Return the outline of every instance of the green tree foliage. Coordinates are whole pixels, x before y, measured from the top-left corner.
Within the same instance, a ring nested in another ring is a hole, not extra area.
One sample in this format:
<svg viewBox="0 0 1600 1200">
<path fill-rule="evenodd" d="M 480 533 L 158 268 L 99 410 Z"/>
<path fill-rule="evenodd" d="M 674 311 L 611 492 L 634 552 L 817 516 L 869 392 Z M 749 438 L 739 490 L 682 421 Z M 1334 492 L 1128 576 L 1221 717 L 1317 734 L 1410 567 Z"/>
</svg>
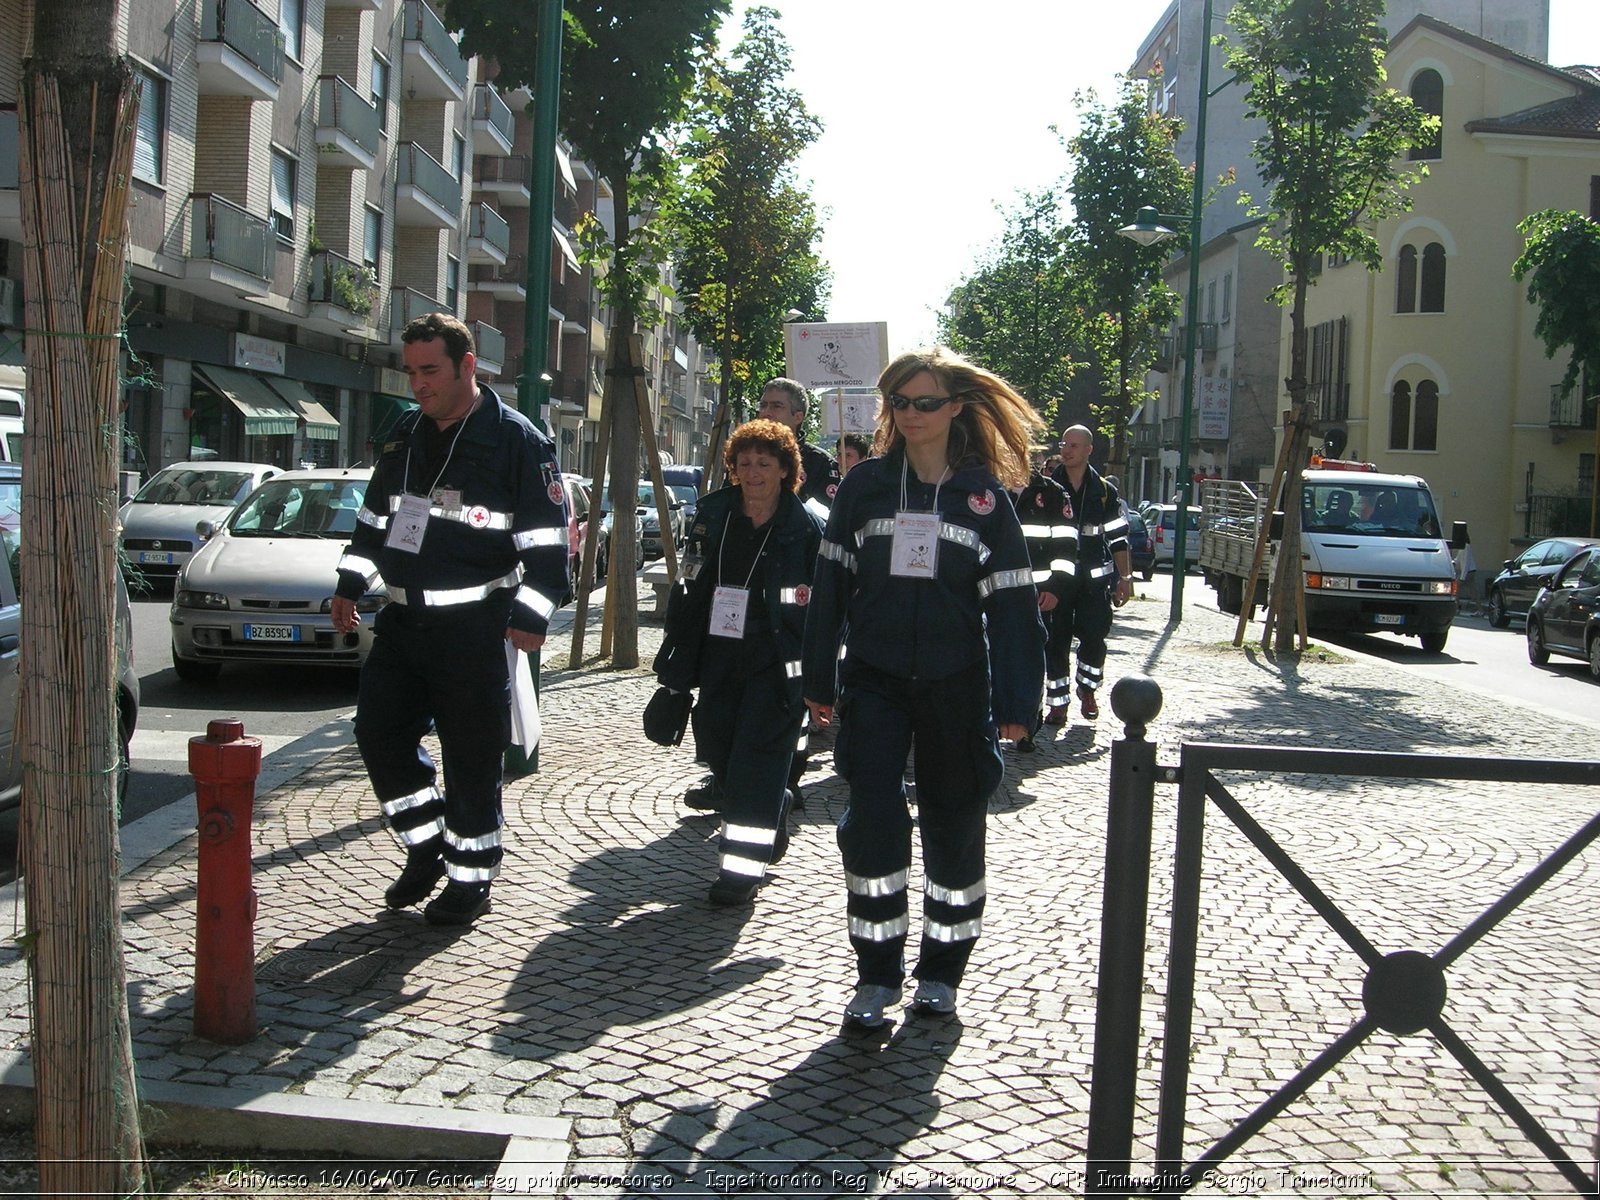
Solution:
<svg viewBox="0 0 1600 1200">
<path fill-rule="evenodd" d="M 1513 266 L 1512 277 L 1518 282 L 1528 279 L 1527 300 L 1539 308 L 1534 330 L 1544 344 L 1548 358 L 1568 349 L 1571 355 L 1561 383 L 1563 396 L 1568 395 L 1587 369 L 1592 378 L 1600 378 L 1600 224 L 1578 211 L 1543 210 L 1524 219 L 1517 227 L 1525 240 L 1525 248 Z"/>
<path fill-rule="evenodd" d="M 1006 225 L 998 243 L 976 270 L 954 288 L 939 319 L 939 340 L 1005 377 L 1052 423 L 1078 367 L 1072 355 L 1079 333 L 1075 299 L 1063 242 L 1064 205 L 1057 189 L 1023 193 L 1006 216 Z"/>
<path fill-rule="evenodd" d="M 1406 190 L 1424 171 L 1405 166 L 1403 152 L 1435 135 L 1439 121 L 1387 86 L 1383 63 L 1387 35 L 1380 25 L 1385 0 L 1237 0 L 1230 17 L 1234 30 L 1224 62 L 1247 91 L 1246 114 L 1265 127 L 1252 148 L 1266 191 L 1252 209 L 1267 220 L 1256 244 L 1282 263 L 1288 275 L 1273 297 L 1290 308 L 1291 339 L 1288 387 L 1293 415 L 1281 506 L 1287 518 L 1267 615 L 1268 630 L 1276 624 L 1278 649 L 1289 650 L 1297 621 L 1295 598 L 1300 588 L 1299 493 L 1313 416 L 1305 408 L 1307 349 L 1305 298 L 1324 253 L 1342 254 L 1376 269 L 1383 259 L 1372 230 L 1375 222 L 1410 208 Z"/>
<path fill-rule="evenodd" d="M 1114 101 L 1104 103 L 1091 90 L 1075 96 L 1080 130 L 1066 142 L 1072 163 L 1071 190 L 1074 218 L 1064 242 L 1079 318 L 1079 337 L 1101 379 L 1105 403 L 1094 408 L 1097 426 L 1112 441 L 1111 463 L 1125 462 L 1127 425 L 1135 409 L 1150 397 L 1143 380 L 1156 358 L 1161 337 L 1178 313 L 1178 297 L 1161 280 L 1162 264 L 1171 251 L 1171 242 L 1148 247 L 1116 234 L 1142 205 L 1169 214 L 1184 210 L 1191 180 L 1172 150 L 1180 123 L 1150 109 L 1145 82 L 1124 78 Z"/>
<path fill-rule="evenodd" d="M 782 326 L 786 312 L 821 313 L 828 293 L 828 274 L 814 249 L 822 231 L 815 205 L 795 181 L 795 160 L 822 133 L 821 123 L 810 114 L 800 93 L 784 83 L 792 70 L 789 47 L 776 25 L 777 11 L 759 6 L 745 13 L 742 37 L 727 62 L 717 58 L 707 64 L 678 156 L 686 162 L 685 185 L 677 192 L 673 226 L 679 233 L 675 261 L 679 289 L 686 297 L 686 321 L 698 339 L 723 356 L 725 396 L 736 410 L 758 382 L 782 372 Z"/>
</svg>

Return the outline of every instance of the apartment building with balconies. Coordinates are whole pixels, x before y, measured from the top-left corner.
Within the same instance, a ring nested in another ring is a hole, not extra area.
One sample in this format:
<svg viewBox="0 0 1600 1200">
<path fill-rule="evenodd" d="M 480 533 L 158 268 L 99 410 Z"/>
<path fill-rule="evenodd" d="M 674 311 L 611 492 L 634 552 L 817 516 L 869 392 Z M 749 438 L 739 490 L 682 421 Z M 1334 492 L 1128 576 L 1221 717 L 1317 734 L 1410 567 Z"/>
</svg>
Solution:
<svg viewBox="0 0 1600 1200">
<path fill-rule="evenodd" d="M 514 404 L 524 338 L 522 297 L 502 295 L 514 256 L 526 252 L 530 131 L 525 90 L 509 98 L 484 79 L 483 63 L 467 59 L 429 0 L 129 0 L 122 39 L 142 83 L 129 220 L 130 301 L 125 396 L 126 466 L 143 472 L 194 455 L 290 464 L 371 462 L 373 446 L 411 402 L 400 354 L 400 331 L 417 314 L 444 310 L 466 319 L 477 340 L 479 376 Z M 550 315 L 534 326 L 551 341 L 551 366 L 558 372 L 564 355 L 583 365 L 584 395 L 551 393 L 553 402 L 589 413 L 587 325 L 592 281 L 570 250 L 568 232 L 584 202 L 567 165 L 564 221 L 549 235 L 563 246 L 552 267 Z M 8 36 L 0 37 L 0 239 L 21 242 L 16 195 L 16 84 L 31 28 L 31 3 L 0 0 Z M 20 247 L 8 246 L 0 274 L 19 288 Z"/>
</svg>

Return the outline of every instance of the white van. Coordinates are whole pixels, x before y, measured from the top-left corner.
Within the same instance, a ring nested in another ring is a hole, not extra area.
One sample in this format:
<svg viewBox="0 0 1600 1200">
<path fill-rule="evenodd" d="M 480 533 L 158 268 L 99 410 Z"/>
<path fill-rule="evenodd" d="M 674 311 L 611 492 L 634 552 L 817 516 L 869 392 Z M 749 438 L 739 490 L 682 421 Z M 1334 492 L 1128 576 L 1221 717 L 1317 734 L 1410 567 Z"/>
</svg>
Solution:
<svg viewBox="0 0 1600 1200">
<path fill-rule="evenodd" d="M 19 391 L 0 387 L 0 462 L 21 462 L 24 406 L 23 394 Z"/>
</svg>

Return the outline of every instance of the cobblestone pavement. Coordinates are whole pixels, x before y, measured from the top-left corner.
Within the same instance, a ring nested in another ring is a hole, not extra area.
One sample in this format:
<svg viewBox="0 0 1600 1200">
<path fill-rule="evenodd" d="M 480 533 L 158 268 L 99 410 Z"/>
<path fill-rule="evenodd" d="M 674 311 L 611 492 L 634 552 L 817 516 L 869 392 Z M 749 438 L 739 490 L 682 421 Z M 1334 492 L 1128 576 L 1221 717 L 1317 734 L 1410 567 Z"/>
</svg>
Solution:
<svg viewBox="0 0 1600 1200">
<path fill-rule="evenodd" d="M 255 830 L 259 1037 L 225 1048 L 192 1036 L 195 841 L 191 837 L 127 873 L 124 891 L 131 1001 L 139 1071 L 150 1079 L 571 1118 L 571 1170 L 595 1177 L 572 1194 L 1070 1195 L 1081 1191 L 1093 1033 L 1110 743 L 1121 732 L 1107 703 L 1097 725 L 1078 718 L 1030 757 L 1008 752 L 1008 777 L 990 804 L 988 913 L 955 1019 L 899 1020 L 882 1040 L 844 1036 L 838 1019 L 854 978 L 833 829 L 847 798 L 825 749 L 813 756 L 791 851 L 749 909 L 711 910 L 703 897 L 715 870 L 713 819 L 682 807 L 682 791 L 701 777 L 689 748 L 657 749 L 638 732 L 650 674 L 595 666 L 546 672 L 540 772 L 506 785 L 508 852 L 491 910 L 469 932 L 445 933 L 381 904 L 402 855 L 380 824 L 357 755 L 348 749 L 258 800 Z M 1592 790 L 1237 773 L 1223 782 L 1380 951 L 1438 949 L 1596 812 Z M 1184 740 L 1447 754 L 1598 757 L 1596 726 L 1511 707 L 1347 654 L 1289 662 L 1229 645 L 1233 621 L 1194 603 L 1175 631 L 1161 602 L 1138 600 L 1119 615 L 1107 678 L 1143 671 L 1160 682 L 1166 702 L 1150 732 L 1166 765 Z M 1433 1036 L 1376 1033 L 1193 1190 L 1195 1195 L 1570 1194 L 1570 1187 Z M 1185 1152 L 1191 1160 L 1361 1017 L 1362 962 L 1213 808 L 1208 828 Z M 1592 900 L 1600 880 L 1592 853 L 1581 856 L 1451 966 L 1444 1019 L 1566 1151 L 1587 1168 L 1600 1088 L 1600 1017 L 1590 984 L 1600 947 Z M 1149 1172 L 1153 1154 L 1176 788 L 1158 787 L 1136 1170 Z M 0 1046 L 27 1048 L 24 973 L 11 947 L 0 955 Z M 641 636 L 646 664 L 660 633 L 648 617 Z"/>
</svg>

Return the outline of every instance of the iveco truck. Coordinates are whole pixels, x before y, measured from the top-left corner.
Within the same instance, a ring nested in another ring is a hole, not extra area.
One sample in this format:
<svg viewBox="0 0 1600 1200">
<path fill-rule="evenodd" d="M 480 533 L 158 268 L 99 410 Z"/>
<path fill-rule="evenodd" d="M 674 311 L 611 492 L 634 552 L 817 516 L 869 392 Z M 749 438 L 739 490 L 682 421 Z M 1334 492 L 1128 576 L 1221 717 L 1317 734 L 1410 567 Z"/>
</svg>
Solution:
<svg viewBox="0 0 1600 1200">
<path fill-rule="evenodd" d="M 1388 632 L 1418 637 L 1425 651 L 1442 652 L 1457 609 L 1458 586 L 1451 552 L 1467 544 L 1466 522 L 1456 522 L 1448 541 L 1426 481 L 1416 476 L 1380 473 L 1373 464 L 1313 458 L 1303 477 L 1301 492 L 1301 545 L 1308 632 Z M 1269 519 L 1264 498 L 1243 482 L 1210 480 L 1202 484 L 1200 566 L 1225 612 L 1239 613 L 1261 523 Z M 1264 597 L 1277 547 L 1273 542 L 1254 597 L 1259 604 Z"/>
</svg>

